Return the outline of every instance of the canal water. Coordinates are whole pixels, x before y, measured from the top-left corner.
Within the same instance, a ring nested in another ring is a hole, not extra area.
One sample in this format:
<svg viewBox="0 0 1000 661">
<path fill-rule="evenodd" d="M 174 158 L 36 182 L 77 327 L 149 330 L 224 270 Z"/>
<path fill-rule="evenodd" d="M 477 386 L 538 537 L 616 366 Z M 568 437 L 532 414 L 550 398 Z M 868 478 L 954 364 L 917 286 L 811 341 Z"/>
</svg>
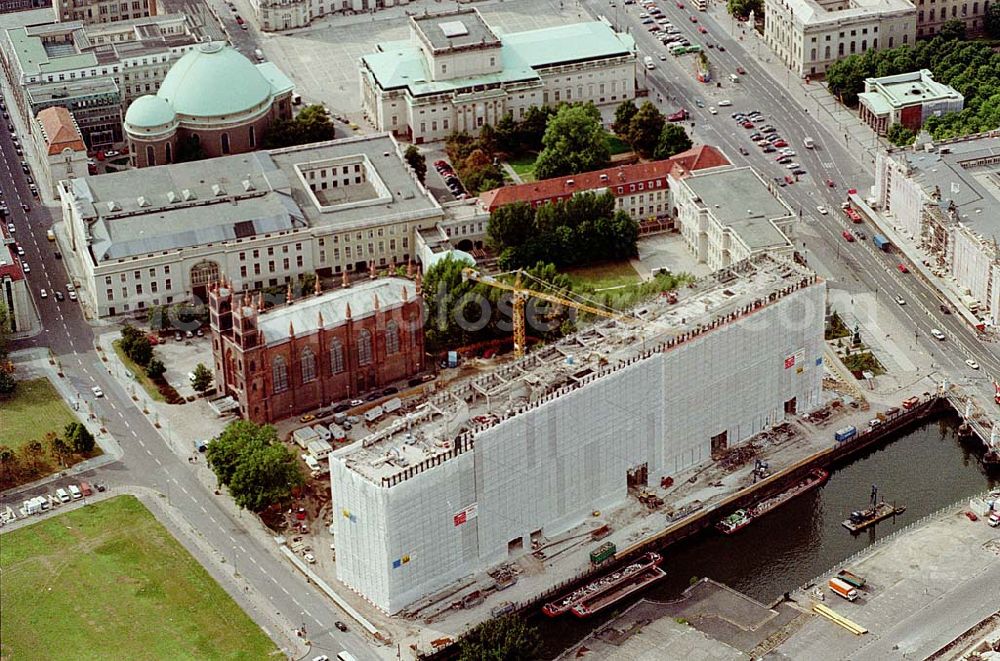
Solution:
<svg viewBox="0 0 1000 661">
<path fill-rule="evenodd" d="M 837 565 L 873 542 L 943 507 L 1000 484 L 1000 473 L 987 471 L 978 460 L 983 448 L 977 439 L 960 440 L 956 432 L 959 421 L 956 416 L 945 416 L 914 430 L 879 449 L 874 449 L 847 464 L 833 469 L 828 483 L 787 503 L 730 537 L 709 529 L 668 548 L 663 555 L 667 577 L 640 595 L 617 605 L 617 613 L 642 597 L 664 601 L 678 598 L 694 577 L 710 577 L 767 604 Z M 582 621 L 569 615 L 553 620 L 535 613 L 529 620 L 539 628 L 544 642 L 543 657 L 550 658 L 583 639 L 586 635 L 615 616 L 615 610 Z M 906 512 L 853 536 L 841 523 L 851 511 L 866 507 L 873 483 L 887 502 L 906 506 Z"/>
</svg>

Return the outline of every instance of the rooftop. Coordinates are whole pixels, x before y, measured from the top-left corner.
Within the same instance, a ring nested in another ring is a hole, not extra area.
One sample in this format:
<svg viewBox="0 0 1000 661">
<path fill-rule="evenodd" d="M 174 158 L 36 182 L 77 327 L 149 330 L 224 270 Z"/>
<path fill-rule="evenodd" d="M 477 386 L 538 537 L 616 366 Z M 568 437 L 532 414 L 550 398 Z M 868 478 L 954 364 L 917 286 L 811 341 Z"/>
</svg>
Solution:
<svg viewBox="0 0 1000 661">
<path fill-rule="evenodd" d="M 15 281 L 24 279 L 24 275 L 19 262 L 16 256 L 13 237 L 8 236 L 5 224 L 0 225 L 0 280 L 8 278 Z"/>
<path fill-rule="evenodd" d="M 42 110 L 38 113 L 36 118 L 46 142 L 49 155 L 60 155 L 66 148 L 75 151 L 86 151 L 86 146 L 76 122 L 71 113 L 64 106 L 53 106 Z"/>
<path fill-rule="evenodd" d="M 678 177 L 695 170 L 725 166 L 731 164 L 720 151 L 710 146 L 699 146 L 664 160 L 613 167 L 570 176 L 547 179 L 529 183 L 507 186 L 485 192 L 479 196 L 480 205 L 484 210 L 491 211 L 500 206 L 517 202 L 533 203 L 542 200 L 550 200 L 564 196 L 568 197 L 578 192 L 595 190 L 653 179 L 672 173 Z"/>
<path fill-rule="evenodd" d="M 411 16 L 411 24 L 422 40 L 435 52 L 442 52 L 499 46 L 500 41 L 475 8 L 468 8 L 455 11 Z"/>
<path fill-rule="evenodd" d="M 541 82 L 535 69 L 560 64 L 631 55 L 635 53 L 635 42 L 631 36 L 616 32 L 602 21 L 569 24 L 550 28 L 503 35 L 500 55 L 502 68 L 500 72 L 469 77 L 435 81 L 419 48 L 411 40 L 379 44 L 379 52 L 362 56 L 362 62 L 383 90 L 406 88 L 415 96 L 441 93 L 479 85 L 522 82 Z"/>
<path fill-rule="evenodd" d="M 917 104 L 946 100 L 962 101 L 964 97 L 950 86 L 934 81 L 932 72 L 927 69 L 879 78 L 865 79 L 865 91 L 859 95 L 873 111 L 879 114 L 885 114 L 897 109 Z"/>
<path fill-rule="evenodd" d="M 698 281 L 694 287 L 679 290 L 679 301 L 671 305 L 660 299 L 649 301 L 632 311 L 626 320 L 604 320 L 556 343 L 535 349 L 520 360 L 500 363 L 493 369 L 456 382 L 416 404 L 413 410 L 362 440 L 335 452 L 333 456 L 370 481 L 388 488 L 472 448 L 476 433 L 517 416 L 520 412 L 556 398 L 634 362 L 671 350 L 691 337 L 754 312 L 767 304 L 772 293 L 778 299 L 791 291 L 817 282 L 813 273 L 791 261 L 760 255 Z"/>
<path fill-rule="evenodd" d="M 723 225 L 729 227 L 753 250 L 788 245 L 788 240 L 784 233 L 775 226 L 774 221 L 791 219 L 793 215 L 792 209 L 775 196 L 764 181 L 750 167 L 742 167 L 690 175 L 683 182 L 700 200 L 702 205 Z"/>
<path fill-rule="evenodd" d="M 947 210 L 951 204 L 955 205 L 958 220 L 989 240 L 1000 239 L 1000 132 L 995 131 L 970 139 L 960 139 L 935 145 L 932 151 L 896 150 L 896 155 L 907 163 L 911 169 L 910 177 L 930 196 L 939 191 L 941 210 Z"/>
<path fill-rule="evenodd" d="M 47 104 L 51 101 L 58 100 L 71 107 L 76 100 L 87 100 L 108 95 L 113 98 L 112 103 L 116 104 L 120 103 L 120 90 L 115 80 L 110 76 L 105 78 L 62 81 L 32 85 L 26 88 L 25 92 L 31 104 Z"/>
<path fill-rule="evenodd" d="M 791 11 L 795 21 L 801 24 L 813 26 L 823 26 L 823 24 L 840 24 L 867 19 L 880 15 L 895 13 L 912 13 L 915 21 L 916 11 L 913 3 L 908 0 L 840 0 L 832 2 L 819 2 L 815 0 L 784 0 L 783 4 Z"/>
<path fill-rule="evenodd" d="M 321 328 L 330 328 L 340 325 L 346 318 L 359 319 L 373 314 L 377 307 L 387 311 L 408 300 L 414 300 L 416 296 L 415 282 L 402 278 L 390 277 L 358 282 L 349 287 L 327 291 L 315 296 L 296 300 L 289 304 L 269 309 L 258 316 L 258 327 L 263 334 L 265 343 L 269 345 L 287 340 L 292 331 L 297 338 L 314 332 Z"/>
</svg>

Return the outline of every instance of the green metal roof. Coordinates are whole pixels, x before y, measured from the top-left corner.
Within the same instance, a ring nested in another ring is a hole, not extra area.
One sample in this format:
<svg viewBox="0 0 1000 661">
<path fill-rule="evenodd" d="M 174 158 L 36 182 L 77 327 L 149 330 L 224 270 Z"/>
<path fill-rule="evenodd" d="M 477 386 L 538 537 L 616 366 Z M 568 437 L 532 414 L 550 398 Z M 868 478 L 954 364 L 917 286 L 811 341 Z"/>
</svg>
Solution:
<svg viewBox="0 0 1000 661">
<path fill-rule="evenodd" d="M 176 121 L 176 114 L 167 101 L 157 95 L 143 95 L 130 104 L 125 115 L 125 125 L 140 128 L 150 128 L 159 127 Z"/>
<path fill-rule="evenodd" d="M 541 80 L 534 67 L 634 53 L 635 41 L 628 35 L 616 33 L 603 22 L 586 22 L 501 36 L 501 72 L 473 77 L 433 81 L 426 67 L 423 53 L 410 41 L 393 42 L 379 45 L 383 52 L 364 55 L 362 59 L 382 89 L 408 88 L 414 96 L 442 93 L 465 87 L 524 81 Z"/>
<path fill-rule="evenodd" d="M 864 92 L 858 94 L 858 98 L 864 102 L 876 115 L 882 115 L 890 113 L 892 109 L 891 105 L 882 94 L 875 92 Z"/>
<path fill-rule="evenodd" d="M 221 43 L 215 42 L 200 45 L 183 56 L 171 67 L 156 95 L 167 100 L 178 115 L 205 117 L 216 117 L 243 113 L 267 101 L 272 95 L 271 84 L 252 62 L 237 51 Z"/>
<path fill-rule="evenodd" d="M 68 70 L 94 66 L 98 64 L 97 57 L 92 52 L 60 55 L 51 59 L 39 37 L 28 35 L 24 26 L 12 29 L 7 29 L 7 34 L 12 50 L 17 59 L 23 73 L 30 76 L 36 76 Z"/>
</svg>

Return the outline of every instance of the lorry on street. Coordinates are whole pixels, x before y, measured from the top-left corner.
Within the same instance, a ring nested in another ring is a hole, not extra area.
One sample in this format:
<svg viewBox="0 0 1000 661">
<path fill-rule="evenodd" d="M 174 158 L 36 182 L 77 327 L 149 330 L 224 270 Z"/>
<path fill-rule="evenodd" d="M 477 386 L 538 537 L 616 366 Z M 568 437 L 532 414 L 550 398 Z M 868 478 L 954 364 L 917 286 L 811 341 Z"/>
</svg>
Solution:
<svg viewBox="0 0 1000 661">
<path fill-rule="evenodd" d="M 876 247 L 880 250 L 887 252 L 889 251 L 891 244 L 886 237 L 880 234 L 873 234 L 873 242 Z"/>
<path fill-rule="evenodd" d="M 842 579 L 834 577 L 829 579 L 828 587 L 835 593 L 851 602 L 855 601 L 858 597 L 858 593 L 856 589 Z"/>
<path fill-rule="evenodd" d="M 1000 512 L 994 511 L 989 516 L 987 520 L 989 527 L 1000 527 Z"/>
<path fill-rule="evenodd" d="M 590 560 L 593 565 L 598 565 L 614 557 L 616 552 L 616 545 L 612 542 L 606 542 L 590 552 Z"/>
<path fill-rule="evenodd" d="M 853 438 L 857 435 L 857 429 L 853 425 L 838 429 L 835 433 L 835 439 L 838 443 L 847 441 Z"/>
</svg>

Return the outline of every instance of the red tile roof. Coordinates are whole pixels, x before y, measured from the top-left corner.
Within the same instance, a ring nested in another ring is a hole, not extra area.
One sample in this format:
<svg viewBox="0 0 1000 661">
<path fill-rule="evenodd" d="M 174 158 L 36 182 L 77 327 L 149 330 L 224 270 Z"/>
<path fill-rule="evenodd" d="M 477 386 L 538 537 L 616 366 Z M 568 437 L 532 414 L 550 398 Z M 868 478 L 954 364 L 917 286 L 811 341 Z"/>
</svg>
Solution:
<svg viewBox="0 0 1000 661">
<path fill-rule="evenodd" d="M 65 107 L 59 106 L 42 109 L 37 115 L 37 121 L 41 124 L 48 147 L 48 155 L 60 155 L 67 148 L 77 151 L 86 151 L 86 146 L 73 117 Z"/>
<path fill-rule="evenodd" d="M 678 154 L 669 159 L 614 167 L 574 175 L 503 187 L 482 193 L 479 197 L 481 207 L 488 211 L 504 205 L 519 202 L 533 203 L 549 200 L 579 192 L 661 178 L 670 173 L 679 178 L 690 171 L 727 165 L 731 164 L 721 152 L 712 146 L 703 145 Z"/>
</svg>

